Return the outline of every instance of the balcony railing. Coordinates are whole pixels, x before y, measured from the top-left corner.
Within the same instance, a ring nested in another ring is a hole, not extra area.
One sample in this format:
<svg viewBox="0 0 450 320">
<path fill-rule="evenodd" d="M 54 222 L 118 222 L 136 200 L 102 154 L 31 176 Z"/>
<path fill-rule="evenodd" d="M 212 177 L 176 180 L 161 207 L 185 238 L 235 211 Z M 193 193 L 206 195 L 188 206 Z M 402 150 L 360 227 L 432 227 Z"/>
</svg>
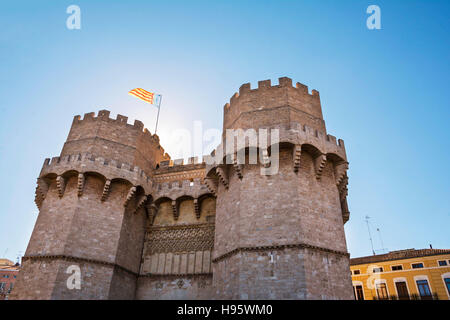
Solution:
<svg viewBox="0 0 450 320">
<path fill-rule="evenodd" d="M 439 297 L 437 293 L 435 292 L 434 292 L 429 295 L 420 296 L 420 295 L 414 293 L 409 295 L 410 296 L 403 296 L 391 295 L 388 297 L 384 298 L 380 298 L 376 296 L 373 296 L 373 300 L 439 300 Z"/>
</svg>

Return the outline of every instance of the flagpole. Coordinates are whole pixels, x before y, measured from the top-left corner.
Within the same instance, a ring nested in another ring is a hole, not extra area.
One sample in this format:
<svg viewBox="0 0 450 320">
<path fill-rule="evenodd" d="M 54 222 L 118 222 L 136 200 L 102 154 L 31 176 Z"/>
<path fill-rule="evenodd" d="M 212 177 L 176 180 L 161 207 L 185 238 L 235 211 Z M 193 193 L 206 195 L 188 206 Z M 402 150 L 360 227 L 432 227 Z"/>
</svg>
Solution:
<svg viewBox="0 0 450 320">
<path fill-rule="evenodd" d="M 162 99 L 162 95 L 160 95 L 159 105 L 158 106 L 158 110 L 156 122 L 155 130 L 154 134 L 156 134 L 158 124 L 160 109 Z"/>
</svg>

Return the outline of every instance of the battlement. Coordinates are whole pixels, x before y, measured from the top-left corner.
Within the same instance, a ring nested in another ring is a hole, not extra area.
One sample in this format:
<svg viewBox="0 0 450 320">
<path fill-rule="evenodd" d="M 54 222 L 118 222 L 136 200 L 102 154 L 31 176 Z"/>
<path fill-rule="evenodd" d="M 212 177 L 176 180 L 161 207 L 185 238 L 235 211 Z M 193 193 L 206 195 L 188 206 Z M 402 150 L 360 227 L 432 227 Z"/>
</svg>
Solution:
<svg viewBox="0 0 450 320">
<path fill-rule="evenodd" d="M 205 164 L 205 158 L 209 156 L 205 155 L 204 155 L 201 162 L 198 157 L 192 157 L 188 158 L 188 161 L 185 165 L 184 160 L 185 159 L 178 159 L 161 161 L 159 164 L 159 169 L 174 170 L 176 171 L 181 170 L 185 170 L 185 168 L 193 167 L 193 165 Z"/>
<path fill-rule="evenodd" d="M 337 148 L 339 154 L 343 153 L 345 156 L 345 147 L 343 139 L 338 139 L 334 136 L 320 131 L 307 125 L 303 125 L 299 123 L 291 123 L 289 129 L 285 128 L 285 131 L 289 132 L 301 131 L 304 136 L 303 143 L 307 143 L 312 140 L 309 138 L 315 138 L 320 141 L 322 145 L 326 145 L 325 150 L 331 150 Z"/>
<path fill-rule="evenodd" d="M 135 119 L 134 124 L 128 124 L 128 117 L 119 114 L 115 119 L 110 118 L 110 111 L 106 110 L 101 110 L 96 117 L 94 112 L 86 113 L 82 120 L 80 115 L 75 116 L 66 142 L 60 156 L 85 153 L 90 153 L 101 157 L 113 159 L 121 163 L 129 163 L 137 166 L 149 174 L 156 166 L 161 161 L 171 158 L 160 145 L 159 137 L 146 129 L 141 121 Z"/>
<path fill-rule="evenodd" d="M 77 125 L 83 124 L 84 122 L 101 121 L 107 121 L 109 125 L 116 126 L 114 125 L 125 127 L 128 129 L 140 131 L 146 136 L 153 139 L 159 143 L 159 136 L 155 134 L 151 134 L 151 132 L 146 128 L 144 128 L 144 124 L 139 120 L 135 120 L 133 125 L 128 123 L 128 117 L 118 114 L 116 117 L 116 119 L 110 118 L 110 111 L 106 110 L 99 110 L 97 116 L 95 116 L 95 112 L 85 113 L 82 120 L 80 115 L 75 115 L 73 121 L 72 126 Z"/>
<path fill-rule="evenodd" d="M 126 163 L 121 163 L 111 159 L 106 159 L 102 157 L 97 157 L 90 153 L 83 153 L 81 154 L 67 155 L 60 157 L 46 158 L 40 173 L 39 178 L 44 178 L 50 175 L 62 176 L 68 172 L 87 173 L 92 172 L 97 173 L 105 177 L 106 180 L 121 179 L 127 180 L 133 184 L 142 186 L 146 192 L 150 193 L 152 185 L 151 179 L 146 174 L 143 170 L 136 166 Z"/>
<path fill-rule="evenodd" d="M 230 99 L 229 103 L 225 104 L 224 109 L 224 130 L 230 128 L 240 128 L 257 127 L 278 122 L 281 123 L 296 120 L 300 122 L 306 122 L 310 125 L 325 132 L 319 92 L 313 89 L 310 94 L 306 85 L 297 82 L 294 88 L 291 78 L 281 77 L 278 85 L 272 85 L 270 80 L 259 81 L 257 89 L 252 89 L 250 83 L 243 84 L 235 94 Z M 265 112 L 267 116 L 260 115 L 256 117 L 253 115 L 244 116 L 250 112 Z"/>
<path fill-rule="evenodd" d="M 181 188 L 188 189 L 203 185 L 202 183 L 202 179 L 200 178 L 194 178 L 192 179 L 187 179 L 175 181 L 158 183 L 160 184 L 154 187 L 157 192 L 166 191 L 174 189 Z"/>
<path fill-rule="evenodd" d="M 153 175 L 158 175 L 162 174 L 179 172 L 196 170 L 205 168 L 205 160 L 207 156 L 203 156 L 202 161 L 199 161 L 198 157 L 190 157 L 187 163 L 184 163 L 184 159 L 180 159 L 170 160 L 161 161 L 157 169 L 153 171 Z"/>
<path fill-rule="evenodd" d="M 210 193 L 207 187 L 203 182 L 202 178 L 197 177 L 190 179 L 183 179 L 159 183 L 154 185 L 154 197 L 155 201 L 159 200 L 157 199 L 168 198 L 172 200 L 189 197 L 194 198 L 198 198 L 203 195 Z"/>
<path fill-rule="evenodd" d="M 319 98 L 319 91 L 313 89 L 310 95 L 308 92 L 308 86 L 305 85 L 298 82 L 296 83 L 295 88 L 292 83 L 292 79 L 286 77 L 282 77 L 278 79 L 279 81 L 279 85 L 272 85 L 270 79 L 266 80 L 258 81 L 258 87 L 255 89 L 251 89 L 251 83 L 245 83 L 239 88 L 239 92 L 236 92 L 230 99 L 229 103 L 226 103 L 224 108 L 228 108 L 240 97 L 248 93 L 256 94 L 261 92 L 261 90 L 266 90 L 284 88 L 282 87 L 288 88 L 292 88 L 297 89 L 300 94 L 306 96 L 310 98 Z"/>
</svg>

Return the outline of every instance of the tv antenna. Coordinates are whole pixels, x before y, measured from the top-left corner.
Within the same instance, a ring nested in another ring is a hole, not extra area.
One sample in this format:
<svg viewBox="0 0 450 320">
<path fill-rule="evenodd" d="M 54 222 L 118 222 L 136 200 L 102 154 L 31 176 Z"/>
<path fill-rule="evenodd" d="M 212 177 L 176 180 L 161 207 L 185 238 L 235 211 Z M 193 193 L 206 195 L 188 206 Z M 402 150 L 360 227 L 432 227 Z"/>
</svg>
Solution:
<svg viewBox="0 0 450 320">
<path fill-rule="evenodd" d="M 365 218 L 365 220 L 367 225 L 369 237 L 371 244 L 372 252 L 374 256 L 375 254 L 375 253 L 373 245 L 373 241 L 371 235 L 369 224 L 369 221 L 370 217 L 366 215 Z"/>
<path fill-rule="evenodd" d="M 381 234 L 380 228 L 377 228 L 377 231 L 379 235 L 380 240 L 382 247 L 382 249 L 381 249 L 384 254 L 387 250 L 384 246 Z"/>
</svg>

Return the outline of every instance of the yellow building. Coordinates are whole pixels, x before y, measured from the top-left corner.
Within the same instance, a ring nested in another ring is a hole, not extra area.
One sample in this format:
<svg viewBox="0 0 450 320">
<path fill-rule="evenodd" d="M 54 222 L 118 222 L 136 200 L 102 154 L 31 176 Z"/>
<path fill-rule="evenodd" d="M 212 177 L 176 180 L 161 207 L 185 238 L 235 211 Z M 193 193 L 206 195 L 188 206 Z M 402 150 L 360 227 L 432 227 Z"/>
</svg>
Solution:
<svg viewBox="0 0 450 320">
<path fill-rule="evenodd" d="M 386 254 L 355 258 L 350 259 L 350 266 L 355 297 L 358 300 L 391 299 L 398 299 L 402 300 L 415 299 L 429 300 L 433 299 L 446 300 L 450 300 L 450 249 L 406 249 L 408 250 L 393 251 Z"/>
</svg>

